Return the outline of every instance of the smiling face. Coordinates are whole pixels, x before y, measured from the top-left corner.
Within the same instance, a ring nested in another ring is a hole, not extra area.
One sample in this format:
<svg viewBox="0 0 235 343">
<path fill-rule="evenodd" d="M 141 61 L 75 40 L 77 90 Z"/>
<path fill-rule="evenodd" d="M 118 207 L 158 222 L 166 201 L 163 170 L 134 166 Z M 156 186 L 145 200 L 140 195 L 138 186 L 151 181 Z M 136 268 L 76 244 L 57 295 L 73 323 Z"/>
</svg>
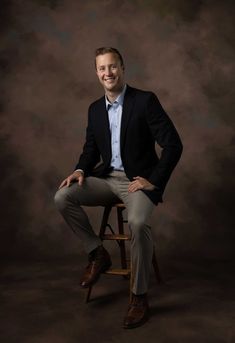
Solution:
<svg viewBox="0 0 235 343">
<path fill-rule="evenodd" d="M 96 58 L 96 72 L 100 82 L 104 88 L 105 92 L 110 92 L 117 93 L 121 92 L 122 89 L 124 85 L 124 66 L 122 65 L 118 56 L 116 53 L 106 53 L 102 55 L 98 55 Z"/>
</svg>

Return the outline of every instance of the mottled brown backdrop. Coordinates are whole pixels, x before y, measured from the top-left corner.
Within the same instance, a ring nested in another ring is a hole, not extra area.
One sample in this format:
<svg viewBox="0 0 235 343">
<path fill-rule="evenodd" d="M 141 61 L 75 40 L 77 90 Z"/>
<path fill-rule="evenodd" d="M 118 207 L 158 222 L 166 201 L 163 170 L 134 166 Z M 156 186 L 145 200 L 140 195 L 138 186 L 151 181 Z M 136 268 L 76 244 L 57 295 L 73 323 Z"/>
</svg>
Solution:
<svg viewBox="0 0 235 343">
<path fill-rule="evenodd" d="M 81 151 L 84 139 L 88 105 L 104 93 L 96 78 L 93 61 L 95 48 L 106 45 L 117 47 L 122 53 L 126 62 L 126 77 L 128 84 L 155 92 L 176 126 L 183 140 L 184 150 L 182 157 L 166 189 L 163 205 L 156 207 L 152 221 L 153 230 L 161 253 L 167 255 L 202 256 L 214 258 L 230 258 L 234 253 L 233 245 L 234 239 L 234 109 L 235 29 L 234 25 L 235 5 L 233 1 L 199 0 L 131 0 L 93 0 L 89 1 L 65 0 L 37 0 L 13 1 L 1 0 L 1 33 L 0 44 L 1 80 L 0 164 L 1 182 L 1 232 L 0 245 L 1 253 L 8 258 L 22 256 L 34 257 L 59 256 L 80 253 L 82 247 L 55 209 L 53 199 L 58 183 L 72 171 Z M 89 214 L 95 226 L 100 217 L 101 209 L 88 209 Z"/>
</svg>

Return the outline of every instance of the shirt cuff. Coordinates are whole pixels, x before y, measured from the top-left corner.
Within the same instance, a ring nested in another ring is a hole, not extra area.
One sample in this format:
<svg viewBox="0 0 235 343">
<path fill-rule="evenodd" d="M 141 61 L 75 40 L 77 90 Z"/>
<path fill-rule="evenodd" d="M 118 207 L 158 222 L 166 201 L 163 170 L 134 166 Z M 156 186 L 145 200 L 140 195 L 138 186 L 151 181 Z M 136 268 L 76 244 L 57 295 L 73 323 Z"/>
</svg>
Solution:
<svg viewBox="0 0 235 343">
<path fill-rule="evenodd" d="M 78 169 L 74 170 L 74 172 L 78 171 L 82 173 L 84 176 L 84 171 L 81 169 Z"/>
</svg>

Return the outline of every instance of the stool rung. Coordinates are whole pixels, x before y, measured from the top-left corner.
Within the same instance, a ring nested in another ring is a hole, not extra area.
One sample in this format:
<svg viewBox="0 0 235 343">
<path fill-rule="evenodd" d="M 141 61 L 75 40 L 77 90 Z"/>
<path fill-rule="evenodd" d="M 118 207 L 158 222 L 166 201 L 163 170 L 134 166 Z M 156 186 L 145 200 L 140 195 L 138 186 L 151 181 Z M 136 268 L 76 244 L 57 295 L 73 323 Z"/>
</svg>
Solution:
<svg viewBox="0 0 235 343">
<path fill-rule="evenodd" d="M 130 240 L 130 236 L 125 234 L 105 234 L 101 237 L 102 239 L 103 240 Z"/>
<path fill-rule="evenodd" d="M 119 275 L 123 275 L 126 276 L 130 275 L 130 269 L 110 269 L 106 271 L 105 270 L 105 274 Z"/>
</svg>

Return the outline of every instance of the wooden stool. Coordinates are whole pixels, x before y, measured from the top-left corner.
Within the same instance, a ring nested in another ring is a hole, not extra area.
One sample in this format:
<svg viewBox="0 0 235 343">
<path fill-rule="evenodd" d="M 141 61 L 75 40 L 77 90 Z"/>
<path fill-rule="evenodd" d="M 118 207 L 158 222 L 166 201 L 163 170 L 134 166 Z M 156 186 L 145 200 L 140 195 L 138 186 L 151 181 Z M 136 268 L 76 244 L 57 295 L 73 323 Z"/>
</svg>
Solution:
<svg viewBox="0 0 235 343">
<path fill-rule="evenodd" d="M 125 206 L 123 203 L 119 203 L 112 206 L 106 206 L 104 209 L 99 235 L 102 241 L 107 240 L 112 240 L 116 241 L 119 246 L 120 252 L 121 264 L 121 268 L 117 269 L 111 268 L 104 272 L 104 274 L 120 275 L 126 278 L 130 279 L 130 297 L 131 295 L 131 291 L 133 278 L 131 265 L 130 260 L 127 260 L 125 242 L 130 241 L 131 237 L 130 234 L 124 234 L 124 223 L 128 223 L 128 221 L 123 219 L 123 214 L 121 213 L 125 210 Z M 108 222 L 110 213 L 113 207 L 115 207 L 117 211 L 118 232 L 116 234 Z M 153 253 L 152 262 L 156 278 L 158 283 L 162 283 L 162 280 L 159 269 L 155 252 L 155 249 L 153 249 Z M 92 289 L 93 286 L 89 286 L 86 297 L 86 302 L 89 302 Z M 106 231 L 107 227 L 112 233 L 107 234 Z"/>
</svg>

